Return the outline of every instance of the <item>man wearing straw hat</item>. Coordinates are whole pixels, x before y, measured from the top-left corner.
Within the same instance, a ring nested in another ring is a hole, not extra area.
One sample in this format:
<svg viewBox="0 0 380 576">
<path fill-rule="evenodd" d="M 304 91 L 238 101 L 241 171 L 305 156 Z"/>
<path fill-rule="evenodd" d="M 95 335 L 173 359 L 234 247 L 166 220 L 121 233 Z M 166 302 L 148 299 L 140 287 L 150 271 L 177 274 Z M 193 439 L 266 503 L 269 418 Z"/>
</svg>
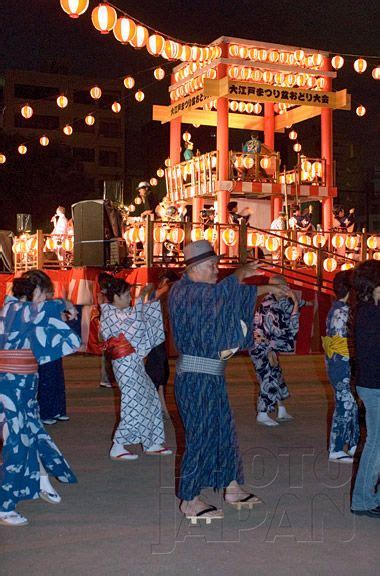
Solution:
<svg viewBox="0 0 380 576">
<path fill-rule="evenodd" d="M 228 399 L 224 374 L 226 360 L 240 348 L 247 348 L 251 344 L 254 309 L 257 295 L 268 293 L 269 287 L 242 284 L 244 279 L 255 274 L 257 263 L 251 263 L 241 267 L 237 271 L 218 283 L 218 258 L 210 243 L 205 240 L 189 243 L 184 249 L 186 271 L 182 278 L 173 285 L 169 298 L 169 310 L 174 339 L 179 355 L 176 368 L 175 386 L 176 400 L 185 430 L 186 447 L 182 462 L 178 494 L 181 512 L 194 523 L 203 518 L 207 522 L 223 518 L 223 511 L 204 502 L 199 494 L 203 488 L 223 489 L 225 502 L 239 509 L 261 503 L 258 497 L 245 491 L 241 486 L 244 481 L 242 463 L 238 448 L 233 418 Z M 288 287 L 271 285 L 270 289 L 280 296 L 289 293 Z"/>
</svg>

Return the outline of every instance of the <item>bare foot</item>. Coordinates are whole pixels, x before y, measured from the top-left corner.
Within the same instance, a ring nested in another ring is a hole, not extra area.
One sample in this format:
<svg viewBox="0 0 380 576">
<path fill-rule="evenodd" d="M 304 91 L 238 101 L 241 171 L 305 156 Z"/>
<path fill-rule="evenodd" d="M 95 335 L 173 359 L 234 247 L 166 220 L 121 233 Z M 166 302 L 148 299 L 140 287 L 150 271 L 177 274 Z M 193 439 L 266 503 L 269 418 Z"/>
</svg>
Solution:
<svg viewBox="0 0 380 576">
<path fill-rule="evenodd" d="M 190 501 L 182 501 L 180 505 L 180 511 L 187 517 L 201 516 L 211 518 L 223 518 L 223 511 L 217 509 L 213 506 L 206 503 L 199 498 L 201 497 L 196 497 Z"/>
</svg>

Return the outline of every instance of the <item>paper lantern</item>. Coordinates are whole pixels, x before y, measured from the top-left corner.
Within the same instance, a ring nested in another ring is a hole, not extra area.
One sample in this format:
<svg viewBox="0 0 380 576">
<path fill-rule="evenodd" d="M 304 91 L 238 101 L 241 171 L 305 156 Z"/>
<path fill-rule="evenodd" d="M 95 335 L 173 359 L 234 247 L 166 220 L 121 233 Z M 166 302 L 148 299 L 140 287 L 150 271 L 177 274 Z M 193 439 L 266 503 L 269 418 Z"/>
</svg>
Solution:
<svg viewBox="0 0 380 576">
<path fill-rule="evenodd" d="M 244 46 L 240 46 L 238 49 L 238 54 L 241 59 L 246 59 L 248 56 L 248 48 Z"/>
<path fill-rule="evenodd" d="M 67 107 L 68 103 L 68 98 L 64 95 L 59 95 L 56 100 L 58 107 L 63 108 Z"/>
<path fill-rule="evenodd" d="M 354 68 L 357 73 L 362 74 L 366 70 L 367 66 L 367 62 L 365 59 L 361 58 L 358 59 L 354 61 Z"/>
<path fill-rule="evenodd" d="M 343 247 L 345 243 L 345 238 L 344 236 L 340 234 L 337 234 L 332 237 L 332 241 L 331 241 L 334 248 L 338 249 Z"/>
<path fill-rule="evenodd" d="M 285 250 L 285 257 L 290 261 L 294 261 L 298 259 L 299 255 L 299 254 L 298 250 L 296 246 L 287 246 Z"/>
<path fill-rule="evenodd" d="M 298 241 L 302 244 L 311 245 L 311 240 L 310 236 L 309 236 L 305 234 L 301 234 L 298 238 Z"/>
<path fill-rule="evenodd" d="M 380 67 L 379 65 L 372 70 L 372 75 L 373 79 L 378 80 L 380 79 Z"/>
<path fill-rule="evenodd" d="M 0 164 L 4 164 L 6 161 L 6 157 L 5 155 L 1 153 L 0 156 Z"/>
<path fill-rule="evenodd" d="M 163 243 L 167 238 L 167 231 L 166 227 L 161 226 L 157 226 L 154 228 L 153 237 L 155 242 L 159 243 Z"/>
<path fill-rule="evenodd" d="M 73 250 L 73 244 L 74 244 L 72 236 L 64 239 L 62 245 L 64 250 L 68 252 L 72 252 Z"/>
<path fill-rule="evenodd" d="M 278 250 L 280 246 L 280 239 L 274 236 L 269 236 L 265 241 L 265 246 L 270 252 L 274 252 Z"/>
<path fill-rule="evenodd" d="M 327 240 L 325 236 L 322 234 L 318 233 L 314 235 L 312 240 L 313 244 L 316 248 L 320 248 L 324 246 L 325 245 Z"/>
<path fill-rule="evenodd" d="M 344 58 L 341 56 L 337 55 L 333 57 L 331 61 L 332 67 L 337 70 L 341 68 L 344 64 Z"/>
<path fill-rule="evenodd" d="M 150 36 L 149 37 L 146 44 L 146 48 L 149 53 L 154 56 L 158 56 L 161 55 L 164 48 L 165 42 L 165 40 L 163 36 L 156 34 L 154 34 Z"/>
<path fill-rule="evenodd" d="M 89 0 L 60 0 L 60 4 L 63 10 L 72 18 L 77 18 L 84 13 L 87 9 L 89 5 Z"/>
<path fill-rule="evenodd" d="M 26 119 L 30 119 L 33 114 L 33 109 L 29 104 L 25 104 L 21 109 L 21 115 Z"/>
<path fill-rule="evenodd" d="M 95 121 L 95 117 L 93 115 L 89 114 L 85 117 L 85 123 L 89 126 L 90 126 L 94 125 Z"/>
<path fill-rule="evenodd" d="M 187 130 L 183 135 L 183 140 L 186 142 L 190 142 L 191 140 L 191 132 L 190 134 Z"/>
<path fill-rule="evenodd" d="M 326 258 L 323 262 L 323 266 L 324 270 L 328 272 L 332 272 L 336 270 L 337 266 L 337 262 L 335 258 L 329 257 L 330 258 Z"/>
<path fill-rule="evenodd" d="M 102 90 L 97 86 L 95 86 L 90 89 L 90 94 L 93 99 L 100 99 L 102 94 Z"/>
<path fill-rule="evenodd" d="M 22 155 L 26 154 L 27 150 L 27 146 L 23 144 L 22 144 L 18 146 L 18 152 Z"/>
<path fill-rule="evenodd" d="M 297 132 L 293 130 L 288 134 L 290 140 L 296 140 L 298 136 Z"/>
<path fill-rule="evenodd" d="M 311 56 L 312 64 L 314 67 L 318 67 L 322 64 L 323 60 L 323 56 L 320 54 L 315 54 Z"/>
<path fill-rule="evenodd" d="M 347 263 L 342 264 L 341 269 L 341 271 L 344 271 L 354 268 L 354 264 L 349 262 L 345 262 Z"/>
<path fill-rule="evenodd" d="M 360 117 L 364 116 L 366 112 L 366 108 L 362 105 L 359 105 L 356 109 L 356 114 Z"/>
<path fill-rule="evenodd" d="M 298 153 L 299 152 L 301 151 L 302 147 L 300 143 L 295 143 L 293 146 L 293 150 Z"/>
<path fill-rule="evenodd" d="M 321 178 L 322 176 L 322 163 L 318 161 L 316 161 L 312 163 L 311 171 L 312 175 L 312 177 L 314 177 L 316 176 Z"/>
<path fill-rule="evenodd" d="M 46 240 L 44 249 L 48 251 L 54 251 L 56 247 L 56 243 L 54 238 L 52 237 L 47 237 Z"/>
<path fill-rule="evenodd" d="M 296 77 L 295 76 L 294 74 L 289 74 L 287 75 L 286 76 L 285 83 L 287 87 L 291 87 L 294 86 Z"/>
<path fill-rule="evenodd" d="M 170 230 L 168 237 L 169 241 L 175 244 L 180 244 L 184 241 L 185 235 L 185 233 L 183 229 L 178 227 L 175 227 Z"/>
<path fill-rule="evenodd" d="M 138 102 L 142 102 L 144 100 L 145 96 L 144 92 L 140 90 L 138 90 L 135 94 L 135 98 Z"/>
<path fill-rule="evenodd" d="M 179 59 L 182 49 L 181 45 L 177 42 L 170 40 L 166 40 L 164 46 L 162 53 L 163 57 L 169 60 L 174 60 Z M 195 58 L 196 61 L 199 58 Z"/>
<path fill-rule="evenodd" d="M 165 76 L 165 72 L 163 68 L 159 67 L 154 70 L 154 77 L 158 80 L 162 80 Z"/>
<path fill-rule="evenodd" d="M 375 250 L 378 246 L 378 238 L 375 236 L 371 236 L 367 238 L 367 247 L 372 250 Z"/>
<path fill-rule="evenodd" d="M 239 46 L 235 44 L 231 44 L 228 49 L 230 57 L 237 57 L 239 54 Z"/>
<path fill-rule="evenodd" d="M 138 196 L 134 198 L 134 202 L 136 205 L 140 205 L 142 202 L 142 200 L 140 196 Z"/>
<path fill-rule="evenodd" d="M 150 184 L 152 187 L 157 186 L 158 182 L 156 178 L 155 179 L 154 177 L 150 179 Z"/>
<path fill-rule="evenodd" d="M 135 227 L 131 227 L 127 232 L 127 236 L 126 241 L 132 244 L 136 243 L 140 241 L 139 230 L 139 228 Z"/>
<path fill-rule="evenodd" d="M 253 113 L 254 109 L 254 104 L 252 102 L 248 102 L 247 104 L 246 102 L 246 113 L 251 114 Z"/>
<path fill-rule="evenodd" d="M 242 101 L 238 103 L 238 110 L 240 113 L 244 113 L 246 109 L 246 107 L 245 102 L 242 102 Z"/>
<path fill-rule="evenodd" d="M 261 235 L 258 233 L 250 231 L 248 231 L 247 234 L 247 247 L 251 248 L 259 246 L 261 243 Z"/>
<path fill-rule="evenodd" d="M 217 230 L 214 228 L 209 228 L 204 231 L 204 239 L 213 244 L 217 239 Z"/>
<path fill-rule="evenodd" d="M 235 230 L 231 228 L 228 228 L 223 231 L 222 236 L 223 242 L 228 246 L 235 246 L 238 240 L 238 235 Z"/>
<path fill-rule="evenodd" d="M 138 230 L 138 235 L 140 242 L 144 243 L 146 238 L 146 230 L 144 226 L 140 226 Z"/>
<path fill-rule="evenodd" d="M 137 49 L 140 49 L 146 45 L 149 37 L 148 29 L 143 26 L 137 24 L 134 36 L 129 41 L 130 45 Z"/>
<path fill-rule="evenodd" d="M 254 112 L 257 116 L 258 115 L 261 113 L 262 109 L 262 105 L 258 103 L 257 103 L 255 104 L 254 105 Z"/>
<path fill-rule="evenodd" d="M 263 75 L 263 79 L 264 83 L 269 84 L 273 82 L 273 73 L 270 71 L 264 71 Z"/>
<path fill-rule="evenodd" d="M 115 9 L 108 4 L 109 3 L 103 2 L 105 3 L 100 3 L 97 7 L 93 9 L 91 17 L 94 27 L 103 34 L 108 34 L 114 27 L 116 23 L 117 19 L 117 13 Z"/>
<path fill-rule="evenodd" d="M 170 158 L 166 158 L 164 162 L 164 163 L 166 167 L 170 167 L 171 163 Z"/>
<path fill-rule="evenodd" d="M 204 234 L 201 228 L 193 228 L 191 232 L 191 240 L 194 242 L 200 240 L 204 238 Z"/>
<path fill-rule="evenodd" d="M 13 253 L 17 254 L 22 253 L 26 251 L 26 244 L 24 240 L 16 240 L 13 244 L 12 249 Z"/>
<path fill-rule="evenodd" d="M 229 107 L 232 112 L 237 112 L 238 108 L 238 102 L 234 100 L 229 102 Z"/>
<path fill-rule="evenodd" d="M 159 178 L 162 178 L 164 175 L 164 170 L 161 168 L 159 168 L 156 173 Z"/>
<path fill-rule="evenodd" d="M 128 207 L 129 212 L 133 212 L 132 213 L 136 210 L 136 207 L 133 205 L 135 204 L 130 204 Z"/>
<path fill-rule="evenodd" d="M 273 63 L 278 62 L 279 58 L 279 52 L 275 50 L 271 50 L 269 53 L 268 58 L 269 62 Z"/>
<path fill-rule="evenodd" d="M 260 161 L 260 166 L 265 170 L 269 168 L 271 163 L 270 158 L 266 157 L 262 157 Z"/>
<path fill-rule="evenodd" d="M 68 136 L 72 135 L 73 131 L 73 130 L 72 126 L 67 124 L 67 125 L 64 126 L 63 130 L 64 134 Z"/>
<path fill-rule="evenodd" d="M 239 158 L 243 158 L 243 164 L 244 168 L 248 170 L 252 168 L 254 165 L 254 158 L 251 156 L 246 156 L 245 158 L 241 157 Z"/>
<path fill-rule="evenodd" d="M 191 60 L 191 47 L 183 44 L 180 55 L 180 59 L 185 62 L 187 62 Z"/>
<path fill-rule="evenodd" d="M 348 250 L 354 250 L 358 247 L 359 243 L 359 237 L 355 235 L 353 236 L 347 236 L 346 239 L 345 243 Z"/>
<path fill-rule="evenodd" d="M 41 137 L 39 141 L 41 145 L 45 147 L 49 145 L 49 138 L 45 135 Z"/>
<path fill-rule="evenodd" d="M 266 61 L 268 55 L 268 51 L 264 49 L 259 49 L 258 54 L 258 59 L 262 62 Z"/>
<path fill-rule="evenodd" d="M 302 61 L 305 57 L 305 52 L 301 49 L 294 51 L 294 57 L 297 62 L 298 62 Z"/>
<path fill-rule="evenodd" d="M 133 77 L 129 76 L 126 76 L 123 81 L 124 85 L 127 89 L 131 89 L 133 88 L 135 84 L 135 80 Z"/>
<path fill-rule="evenodd" d="M 26 252 L 31 252 L 37 249 L 37 239 L 34 237 L 31 238 L 28 238 L 25 243 L 26 245 Z"/>
<path fill-rule="evenodd" d="M 373 254 L 373 259 L 379 261 L 380 259 L 380 251 Z"/>
<path fill-rule="evenodd" d="M 234 161 L 234 167 L 238 169 L 243 167 L 244 165 L 244 157 L 241 155 L 237 157 L 236 158 Z"/>
<path fill-rule="evenodd" d="M 121 104 L 119 102 L 115 101 L 112 105 L 111 108 L 114 113 L 119 113 L 121 110 Z"/>
<path fill-rule="evenodd" d="M 255 69 L 252 74 L 253 81 L 258 82 L 262 82 L 262 80 L 263 74 L 261 70 L 257 69 Z"/>
<path fill-rule="evenodd" d="M 127 44 L 134 37 L 136 30 L 136 26 L 135 22 L 131 19 L 124 16 L 118 18 L 115 25 L 113 29 L 113 33 L 117 41 L 123 44 Z"/>
<path fill-rule="evenodd" d="M 303 257 L 304 263 L 308 266 L 315 266 L 317 262 L 317 254 L 314 252 L 312 251 L 308 251 L 304 253 Z"/>
</svg>

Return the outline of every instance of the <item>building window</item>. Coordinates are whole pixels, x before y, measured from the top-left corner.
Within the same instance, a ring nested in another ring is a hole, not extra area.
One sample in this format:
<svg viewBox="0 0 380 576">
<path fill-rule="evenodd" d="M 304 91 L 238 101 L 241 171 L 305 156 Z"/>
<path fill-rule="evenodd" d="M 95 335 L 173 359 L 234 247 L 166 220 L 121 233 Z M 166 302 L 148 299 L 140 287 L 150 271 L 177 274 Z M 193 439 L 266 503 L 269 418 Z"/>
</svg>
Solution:
<svg viewBox="0 0 380 576">
<path fill-rule="evenodd" d="M 18 128 L 25 128 L 40 129 L 55 130 L 59 129 L 59 118 L 56 116 L 40 115 L 34 114 L 30 119 L 26 119 L 17 113 L 14 117 L 14 126 Z"/>
<path fill-rule="evenodd" d="M 14 94 L 15 98 L 31 100 L 51 100 L 55 99 L 60 92 L 59 87 L 41 86 L 26 85 L 20 84 L 14 84 Z"/>
<path fill-rule="evenodd" d="M 73 148 L 73 157 L 78 160 L 86 162 L 94 162 L 95 160 L 95 150 L 92 148 L 84 148 L 77 147 Z"/>
<path fill-rule="evenodd" d="M 100 166 L 109 167 L 119 167 L 120 165 L 120 152 L 117 150 L 108 150 L 104 149 L 99 151 L 99 164 Z"/>
</svg>

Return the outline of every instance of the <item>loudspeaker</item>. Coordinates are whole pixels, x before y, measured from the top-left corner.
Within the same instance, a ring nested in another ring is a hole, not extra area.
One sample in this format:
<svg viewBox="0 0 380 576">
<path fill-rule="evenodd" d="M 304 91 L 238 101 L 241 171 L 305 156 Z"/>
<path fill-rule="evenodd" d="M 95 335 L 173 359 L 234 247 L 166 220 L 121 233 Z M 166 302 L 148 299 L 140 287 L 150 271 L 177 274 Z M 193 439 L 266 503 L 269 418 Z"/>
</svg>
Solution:
<svg viewBox="0 0 380 576">
<path fill-rule="evenodd" d="M 109 244 L 105 241 L 110 239 L 113 235 L 110 230 L 106 214 L 103 200 L 85 200 L 72 205 L 72 211 L 74 227 L 74 266 L 105 266 L 107 262 L 107 252 L 109 252 Z"/>
</svg>

